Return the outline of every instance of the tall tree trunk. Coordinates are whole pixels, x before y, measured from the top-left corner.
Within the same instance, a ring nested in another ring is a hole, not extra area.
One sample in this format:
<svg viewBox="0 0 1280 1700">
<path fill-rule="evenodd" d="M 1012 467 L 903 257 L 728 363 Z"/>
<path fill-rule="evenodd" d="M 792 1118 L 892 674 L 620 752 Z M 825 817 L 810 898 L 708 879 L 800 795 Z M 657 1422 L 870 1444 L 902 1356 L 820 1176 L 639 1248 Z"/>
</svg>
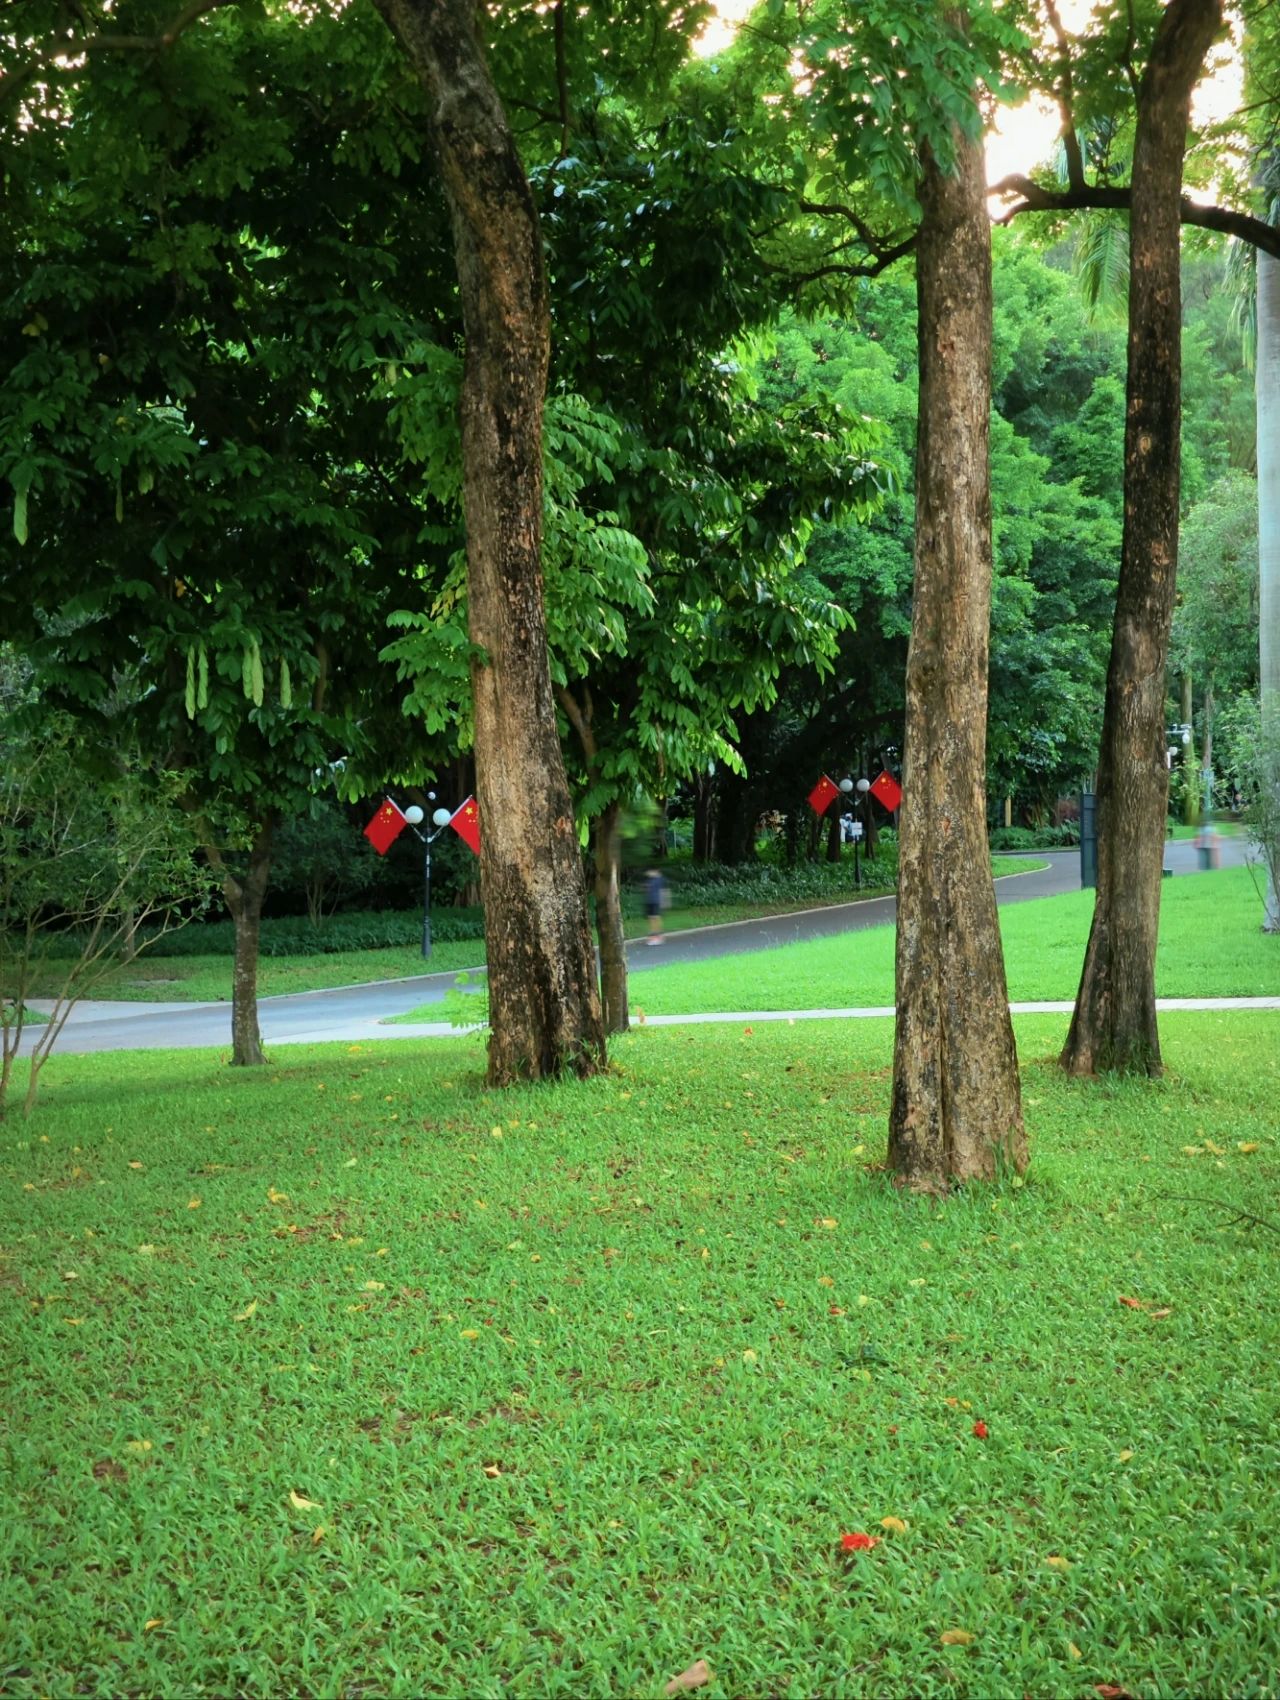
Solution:
<svg viewBox="0 0 1280 1700">
<path fill-rule="evenodd" d="M 839 863 L 842 843 L 841 807 L 837 807 L 831 813 L 827 821 L 827 839 L 825 856 L 828 863 Z"/>
<path fill-rule="evenodd" d="M 993 1176 L 1002 1162 L 1022 1171 L 1028 1161 L 1018 1074 L 985 826 L 985 747 L 992 559 L 989 450 L 992 314 L 990 233 L 981 142 L 955 131 L 955 173 L 946 175 L 927 157 L 918 194 L 922 211 L 917 248 L 919 395 L 913 612 L 906 680 L 906 718 L 896 956 L 896 1022 L 889 1155 L 900 1183 L 938 1191 L 954 1180 Z"/>
<path fill-rule="evenodd" d="M 596 1072 L 605 1062 L 605 1043 L 579 846 L 555 719 L 547 652 L 542 571 L 542 424 L 549 351 L 548 301 L 536 209 L 509 125 L 488 71 L 476 31 L 476 0 L 379 0 L 426 88 L 431 135 L 452 223 L 466 348 L 461 404 L 463 492 L 467 547 L 469 632 L 475 651 L 472 679 L 490 1016 L 489 1083 L 498 1087 L 519 1079 Z"/>
<path fill-rule="evenodd" d="M 1104 1070 L 1162 1071 L 1155 998 L 1155 967 L 1168 783 L 1164 754 L 1166 667 L 1175 593 L 1179 512 L 1181 387 L 1180 210 L 1182 167 L 1192 92 L 1222 17 L 1221 0 L 1169 0 L 1139 90 L 1131 191 L 1129 320 L 1122 549 L 1097 779 L 1098 863 L 1094 914 L 1074 1013 L 1061 1062 L 1073 1074 Z"/>
<path fill-rule="evenodd" d="M 1181 680 L 1181 704 L 1182 722 L 1190 731 L 1190 742 L 1182 746 L 1182 760 L 1185 792 L 1183 802 L 1183 821 L 1185 825 L 1192 826 L 1198 824 L 1200 818 L 1198 777 L 1193 783 L 1187 779 L 1188 772 L 1193 771 L 1198 775 L 1201 765 L 1196 755 L 1194 725 L 1194 681 L 1190 672 L 1185 672 Z"/>
<path fill-rule="evenodd" d="M 234 922 L 235 941 L 234 948 L 232 1014 L 232 1066 L 256 1066 L 265 1063 L 258 1017 L 257 986 L 262 908 L 270 872 L 274 817 L 270 815 L 259 827 L 250 847 L 245 871 L 241 876 L 228 869 L 220 855 L 210 856 L 221 875 L 223 892 Z"/>
<path fill-rule="evenodd" d="M 593 850 L 595 866 L 595 914 L 600 957 L 600 975 L 604 1025 L 608 1034 L 628 1031 L 629 1026 L 628 983 L 620 884 L 621 842 L 621 804 L 614 800 L 593 823 Z"/>
<path fill-rule="evenodd" d="M 698 863 L 705 863 L 713 860 L 715 845 L 716 791 L 714 777 L 699 775 L 695 781 L 692 853 L 693 860 Z"/>
<path fill-rule="evenodd" d="M 1265 749 L 1274 757 L 1280 742 L 1280 261 L 1260 250 L 1257 255 L 1257 338 L 1256 389 L 1260 580 L 1260 683 Z M 1280 891 L 1269 865 L 1263 928 L 1267 933 L 1280 933 Z M 1273 767 L 1264 780 L 1280 793 L 1280 772 Z"/>
<path fill-rule="evenodd" d="M 625 946 L 620 887 L 622 804 L 616 797 L 593 821 L 591 831 L 596 926 L 599 954 L 604 1032 L 626 1032 L 629 1025 Z M 600 785 L 601 777 L 594 723 L 594 707 L 590 688 L 585 682 L 578 687 L 578 696 L 567 686 L 557 687 L 556 696 L 579 740 L 589 785 L 593 790 Z"/>
</svg>

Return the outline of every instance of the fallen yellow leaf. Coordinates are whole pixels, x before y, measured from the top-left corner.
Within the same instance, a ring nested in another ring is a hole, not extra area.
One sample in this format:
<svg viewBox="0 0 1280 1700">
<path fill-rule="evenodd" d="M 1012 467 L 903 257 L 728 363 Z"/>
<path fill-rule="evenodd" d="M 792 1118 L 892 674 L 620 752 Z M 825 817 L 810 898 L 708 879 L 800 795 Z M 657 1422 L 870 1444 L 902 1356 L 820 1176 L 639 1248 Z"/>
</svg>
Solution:
<svg viewBox="0 0 1280 1700">
<path fill-rule="evenodd" d="M 743 1351 L 742 1356 L 742 1361 L 746 1364 L 753 1364 L 757 1362 L 757 1354 L 755 1350 L 748 1348 Z"/>
<path fill-rule="evenodd" d="M 1250 1154 L 1260 1150 L 1260 1142 L 1256 1141 L 1243 1141 L 1238 1143 L 1237 1148 L 1240 1153 L 1245 1154 Z"/>
<path fill-rule="evenodd" d="M 280 1204 L 288 1201 L 288 1195 L 277 1190 L 274 1186 L 270 1186 L 267 1191 L 268 1200 L 273 1204 Z"/>
<path fill-rule="evenodd" d="M 490 1137 L 497 1139 L 503 1139 L 503 1130 L 501 1126 L 495 1125 L 490 1130 Z"/>
<path fill-rule="evenodd" d="M 189 1200 L 187 1207 L 190 1210 L 195 1210 L 202 1207 L 202 1202 L 200 1198 L 196 1197 Z"/>
<path fill-rule="evenodd" d="M 1083 1656 L 1078 1646 L 1074 1642 L 1068 1641 L 1067 1648 L 1070 1657 L 1074 1660 L 1079 1660 Z"/>
<path fill-rule="evenodd" d="M 828 1288 L 833 1288 L 835 1284 L 834 1278 L 827 1276 L 818 1277 L 818 1284 L 823 1287 Z"/>
<path fill-rule="evenodd" d="M 496 1463 L 483 1466 L 484 1474 L 491 1479 L 499 1479 L 503 1473 L 501 1467 Z"/>
<path fill-rule="evenodd" d="M 1045 1561 L 1047 1565 L 1064 1573 L 1070 1569 L 1070 1561 L 1062 1555 L 1052 1554 L 1047 1556 Z"/>
<path fill-rule="evenodd" d="M 288 1497 L 291 1505 L 295 1510 L 322 1509 L 321 1505 L 304 1497 L 291 1489 Z"/>
<path fill-rule="evenodd" d="M 151 1256 L 155 1255 L 157 1249 L 154 1244 L 141 1244 L 137 1249 L 139 1255 L 147 1256 Z"/>
<path fill-rule="evenodd" d="M 838 1225 L 838 1220 L 834 1218 L 819 1218 L 819 1225 L 823 1228 L 828 1230 L 835 1229 Z"/>
<path fill-rule="evenodd" d="M 889 1532 L 897 1534 L 905 1534 L 909 1526 L 905 1521 L 895 1516 L 886 1516 L 880 1520 L 880 1526 Z"/>
<path fill-rule="evenodd" d="M 153 1444 L 150 1440 L 144 1439 L 126 1441 L 125 1450 L 138 1455 L 144 1455 L 152 1450 Z"/>
<path fill-rule="evenodd" d="M 1203 1147 L 1196 1145 L 1187 1145 L 1182 1148 L 1182 1153 L 1191 1156 L 1203 1154 Z"/>
<path fill-rule="evenodd" d="M 144 1168 L 144 1164 L 140 1161 L 133 1160 L 128 1163 L 128 1167 L 132 1170 L 141 1170 Z"/>
<path fill-rule="evenodd" d="M 1225 1148 L 1206 1138 L 1203 1142 L 1205 1150 L 1216 1156 L 1221 1156 L 1225 1154 Z"/>
<path fill-rule="evenodd" d="M 158 1627 L 163 1625 L 166 1619 L 159 1617 L 146 1620 L 144 1627 L 144 1632 L 150 1631 Z"/>
<path fill-rule="evenodd" d="M 972 1644 L 977 1638 L 974 1633 L 961 1629 L 951 1629 L 943 1632 L 940 1637 L 940 1644 L 947 1646 L 967 1646 Z"/>
<path fill-rule="evenodd" d="M 362 1290 L 369 1292 L 385 1290 L 385 1283 L 372 1279 L 365 1282 Z"/>
<path fill-rule="evenodd" d="M 326 1535 L 328 1531 L 326 1525 L 320 1524 L 313 1531 L 311 1539 L 313 1544 L 318 1544 Z"/>
<path fill-rule="evenodd" d="M 243 1311 L 235 1314 L 233 1320 L 238 1321 L 248 1320 L 255 1314 L 258 1307 L 258 1301 L 254 1300 L 249 1303 Z"/>
<path fill-rule="evenodd" d="M 460 1338 L 467 1340 L 474 1340 L 479 1338 L 479 1330 L 475 1329 L 465 1329 L 460 1332 Z"/>
<path fill-rule="evenodd" d="M 1134 1455 L 1133 1449 L 1124 1448 L 1118 1454 L 1118 1461 L 1122 1463 L 1126 1463 L 1132 1459 Z"/>
<path fill-rule="evenodd" d="M 685 1670 L 667 1683 L 664 1690 L 665 1696 L 672 1697 L 688 1692 L 704 1685 L 712 1679 L 714 1673 L 704 1659 L 699 1659 Z"/>
</svg>

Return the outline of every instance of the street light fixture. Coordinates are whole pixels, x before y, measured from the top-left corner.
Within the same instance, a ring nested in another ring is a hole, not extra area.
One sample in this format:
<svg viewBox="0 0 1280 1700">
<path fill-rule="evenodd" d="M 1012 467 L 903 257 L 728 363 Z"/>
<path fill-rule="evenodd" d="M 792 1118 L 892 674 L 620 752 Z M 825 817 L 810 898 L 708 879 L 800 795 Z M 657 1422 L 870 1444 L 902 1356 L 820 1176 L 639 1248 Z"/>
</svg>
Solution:
<svg viewBox="0 0 1280 1700">
<path fill-rule="evenodd" d="M 415 804 L 404 810 L 404 819 L 424 845 L 424 893 L 422 953 L 423 960 L 430 960 L 431 951 L 430 894 L 431 845 L 441 830 L 450 824 L 452 817 L 448 809 L 436 808 L 430 818 L 436 831 L 424 834 L 419 828 L 424 819 L 424 810 Z M 435 792 L 428 792 L 428 801 L 435 801 Z"/>
<path fill-rule="evenodd" d="M 839 782 L 839 790 L 847 799 L 856 791 L 866 813 L 866 804 L 871 782 L 865 778 L 860 778 L 856 782 L 847 777 Z M 855 859 L 855 888 L 860 889 L 862 883 L 859 859 L 859 846 L 863 836 L 864 824 L 855 817 L 852 823 L 851 835 L 853 840 Z"/>
</svg>

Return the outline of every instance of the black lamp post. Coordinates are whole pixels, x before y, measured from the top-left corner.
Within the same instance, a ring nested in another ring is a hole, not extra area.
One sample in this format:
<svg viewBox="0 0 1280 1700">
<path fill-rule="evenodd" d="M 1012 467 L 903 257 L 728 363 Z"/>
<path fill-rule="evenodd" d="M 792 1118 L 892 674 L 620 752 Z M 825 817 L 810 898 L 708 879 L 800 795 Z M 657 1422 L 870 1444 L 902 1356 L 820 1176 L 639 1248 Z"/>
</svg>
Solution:
<svg viewBox="0 0 1280 1700">
<path fill-rule="evenodd" d="M 865 778 L 861 778 L 855 782 L 848 777 L 839 782 L 839 789 L 846 798 L 851 797 L 855 790 L 858 794 L 858 801 L 864 803 L 864 814 L 871 782 Z M 852 824 L 852 831 L 855 859 L 855 888 L 861 889 L 861 876 L 859 858 L 859 848 L 864 830 L 863 822 L 855 817 Z"/>
<path fill-rule="evenodd" d="M 431 845 L 435 837 L 449 824 L 452 817 L 449 810 L 438 807 L 431 816 L 432 823 L 436 830 L 430 833 L 423 833 L 418 829 L 424 818 L 424 811 L 418 805 L 412 805 L 404 811 L 406 822 L 415 832 L 424 846 L 424 893 L 422 958 L 429 961 L 431 953 L 430 892 Z M 428 793 L 428 800 L 435 801 L 435 793 Z"/>
</svg>

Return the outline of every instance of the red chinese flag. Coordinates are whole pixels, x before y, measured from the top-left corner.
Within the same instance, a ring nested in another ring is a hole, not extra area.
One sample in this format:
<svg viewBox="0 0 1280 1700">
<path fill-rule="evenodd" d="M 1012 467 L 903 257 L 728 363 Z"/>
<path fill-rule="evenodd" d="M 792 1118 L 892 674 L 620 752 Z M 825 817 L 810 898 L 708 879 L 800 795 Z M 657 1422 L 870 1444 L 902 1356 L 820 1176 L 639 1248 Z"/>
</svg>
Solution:
<svg viewBox="0 0 1280 1700">
<path fill-rule="evenodd" d="M 839 796 L 838 786 L 824 774 L 808 795 L 809 804 L 819 816 L 823 815 L 835 798 Z"/>
<path fill-rule="evenodd" d="M 451 817 L 449 824 L 477 856 L 480 852 L 480 824 L 477 804 L 473 797 L 469 797 Z"/>
<path fill-rule="evenodd" d="M 900 785 L 888 771 L 883 771 L 870 786 L 870 793 L 891 813 L 897 811 L 902 799 L 902 791 Z"/>
<path fill-rule="evenodd" d="M 405 814 L 389 799 L 385 799 L 382 805 L 364 830 L 364 834 L 379 854 L 383 856 L 407 824 Z"/>
</svg>

